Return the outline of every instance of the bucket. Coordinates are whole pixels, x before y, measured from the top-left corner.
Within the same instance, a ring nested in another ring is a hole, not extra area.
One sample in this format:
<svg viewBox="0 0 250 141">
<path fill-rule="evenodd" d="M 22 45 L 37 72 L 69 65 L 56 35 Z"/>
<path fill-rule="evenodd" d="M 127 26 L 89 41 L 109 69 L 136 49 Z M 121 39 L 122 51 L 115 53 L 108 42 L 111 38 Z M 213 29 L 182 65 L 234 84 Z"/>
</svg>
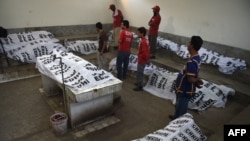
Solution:
<svg viewBox="0 0 250 141">
<path fill-rule="evenodd" d="M 67 120 L 68 118 L 66 114 L 64 113 L 56 113 L 50 116 L 50 121 L 52 125 L 54 133 L 57 135 L 61 135 L 67 132 Z"/>
</svg>

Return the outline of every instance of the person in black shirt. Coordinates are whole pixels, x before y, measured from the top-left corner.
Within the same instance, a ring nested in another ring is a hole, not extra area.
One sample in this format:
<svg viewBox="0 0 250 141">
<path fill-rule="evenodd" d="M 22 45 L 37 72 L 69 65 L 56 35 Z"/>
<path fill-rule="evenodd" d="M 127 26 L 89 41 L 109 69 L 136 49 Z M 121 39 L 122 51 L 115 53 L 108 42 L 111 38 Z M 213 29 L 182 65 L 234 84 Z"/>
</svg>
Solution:
<svg viewBox="0 0 250 141">
<path fill-rule="evenodd" d="M 98 67 L 102 69 L 106 69 L 106 55 L 108 51 L 107 46 L 108 37 L 107 36 L 106 31 L 103 30 L 102 24 L 101 22 L 97 22 L 96 25 L 97 31 L 99 34 L 99 39 L 98 43 L 99 45 L 97 54 L 98 66 Z"/>
</svg>

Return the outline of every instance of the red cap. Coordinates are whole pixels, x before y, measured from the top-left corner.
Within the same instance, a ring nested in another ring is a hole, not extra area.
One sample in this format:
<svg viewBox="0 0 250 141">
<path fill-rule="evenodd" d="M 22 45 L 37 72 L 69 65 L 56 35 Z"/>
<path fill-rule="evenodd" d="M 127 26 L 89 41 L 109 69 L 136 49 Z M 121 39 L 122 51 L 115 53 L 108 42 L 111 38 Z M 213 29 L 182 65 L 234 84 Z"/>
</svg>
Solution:
<svg viewBox="0 0 250 141">
<path fill-rule="evenodd" d="M 157 5 L 152 8 L 154 10 L 160 11 L 160 7 Z"/>
<path fill-rule="evenodd" d="M 109 9 L 112 9 L 110 8 L 115 7 L 115 5 L 114 4 L 110 4 Z"/>
</svg>

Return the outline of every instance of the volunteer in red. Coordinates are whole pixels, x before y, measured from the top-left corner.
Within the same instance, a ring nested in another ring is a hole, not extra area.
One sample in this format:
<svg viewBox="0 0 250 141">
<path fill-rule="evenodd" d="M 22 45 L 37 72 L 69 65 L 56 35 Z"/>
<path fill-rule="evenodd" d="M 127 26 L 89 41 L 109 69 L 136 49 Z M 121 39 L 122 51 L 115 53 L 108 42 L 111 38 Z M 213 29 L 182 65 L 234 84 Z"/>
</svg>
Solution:
<svg viewBox="0 0 250 141">
<path fill-rule="evenodd" d="M 138 35 L 140 39 L 140 41 L 138 51 L 138 55 L 137 72 L 136 78 L 137 82 L 136 83 L 137 87 L 133 89 L 135 90 L 133 91 L 142 91 L 143 89 L 143 82 L 144 70 L 147 63 L 149 63 L 150 55 L 150 48 L 148 39 L 144 36 L 146 36 L 146 29 L 143 27 L 141 27 L 137 29 L 138 31 Z"/>
<path fill-rule="evenodd" d="M 159 13 L 160 11 L 160 7 L 157 5 L 152 8 L 153 10 L 153 15 L 149 22 L 148 21 L 149 28 L 149 32 L 148 36 L 150 45 L 150 51 L 151 55 L 150 57 L 151 59 L 155 59 L 157 57 L 155 56 L 156 54 L 157 39 L 159 26 L 161 22 L 161 17 Z"/>
<path fill-rule="evenodd" d="M 112 46 L 117 48 L 118 47 L 119 33 L 121 29 L 121 24 L 123 20 L 123 15 L 121 11 L 122 10 L 117 9 L 115 5 L 113 4 L 112 3 L 109 7 L 109 9 L 114 13 L 112 14 L 113 20 L 113 36 L 114 44 L 113 42 Z"/>
<path fill-rule="evenodd" d="M 119 40 L 119 45 L 118 50 L 116 63 L 117 71 L 117 78 L 121 80 L 127 79 L 126 78 L 129 62 L 130 52 L 130 50 L 133 37 L 133 33 L 130 31 L 129 26 L 129 21 L 125 20 L 122 23 L 122 29 L 120 33 Z"/>
</svg>

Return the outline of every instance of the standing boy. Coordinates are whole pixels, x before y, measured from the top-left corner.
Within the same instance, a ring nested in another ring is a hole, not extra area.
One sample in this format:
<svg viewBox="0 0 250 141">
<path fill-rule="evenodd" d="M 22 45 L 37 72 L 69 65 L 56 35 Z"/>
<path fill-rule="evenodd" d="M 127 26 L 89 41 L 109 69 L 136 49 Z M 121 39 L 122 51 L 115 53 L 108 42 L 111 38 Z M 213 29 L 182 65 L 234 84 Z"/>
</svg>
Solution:
<svg viewBox="0 0 250 141">
<path fill-rule="evenodd" d="M 133 37 L 133 33 L 130 31 L 129 26 L 129 21 L 125 20 L 122 23 L 122 29 L 119 36 L 119 45 L 118 50 L 116 63 L 117 71 L 117 78 L 121 80 L 127 79 L 126 78 L 129 62 L 130 52 L 130 50 Z"/>
<path fill-rule="evenodd" d="M 141 38 L 139 45 L 138 52 L 138 56 L 137 73 L 136 78 L 137 82 L 136 83 L 137 87 L 132 90 L 136 91 L 142 91 L 143 89 L 142 90 L 143 86 L 143 83 L 144 69 L 146 65 L 149 61 L 150 57 L 150 48 L 148 39 L 144 36 L 146 36 L 146 29 L 143 27 L 141 27 L 136 30 L 138 30 L 138 34 L 139 38 Z"/>
<path fill-rule="evenodd" d="M 199 86 L 203 84 L 200 78 L 198 77 L 201 63 L 201 58 L 198 53 L 198 52 L 201 47 L 203 43 L 202 37 L 198 36 L 192 36 L 187 48 L 190 54 L 190 58 L 187 61 L 184 67 L 180 72 L 177 77 L 175 86 L 176 98 L 175 111 L 174 115 L 169 115 L 170 120 L 171 119 L 175 119 L 187 113 L 188 107 L 188 103 L 191 98 L 196 91 L 196 87 L 200 87 L 202 86 Z"/>
<path fill-rule="evenodd" d="M 98 40 L 99 45 L 97 55 L 98 64 L 99 68 L 104 69 L 106 68 L 106 55 L 108 50 L 107 49 L 107 42 L 108 38 L 106 33 L 103 29 L 102 23 L 101 22 L 97 22 L 96 25 L 97 31 L 99 34 L 99 42 Z"/>
</svg>

